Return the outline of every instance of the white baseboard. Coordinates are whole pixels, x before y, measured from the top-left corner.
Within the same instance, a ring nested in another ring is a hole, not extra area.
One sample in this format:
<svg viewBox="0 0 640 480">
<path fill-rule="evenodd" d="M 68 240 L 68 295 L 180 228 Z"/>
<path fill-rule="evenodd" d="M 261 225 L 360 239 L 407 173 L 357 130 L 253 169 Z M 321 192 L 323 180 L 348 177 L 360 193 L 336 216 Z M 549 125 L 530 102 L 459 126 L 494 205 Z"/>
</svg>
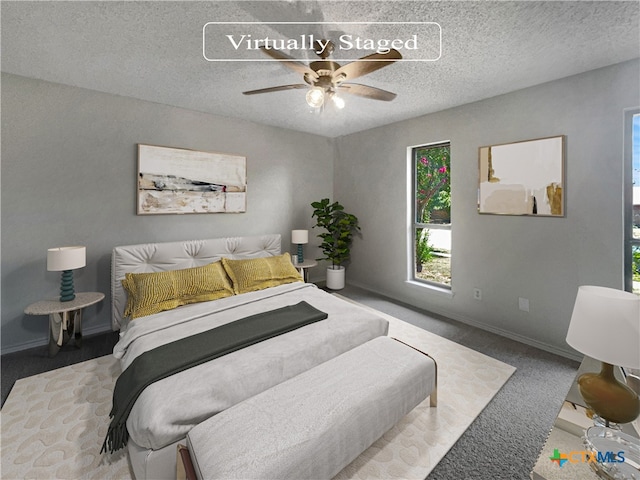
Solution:
<svg viewBox="0 0 640 480">
<path fill-rule="evenodd" d="M 408 302 L 395 299 L 383 292 L 373 289 L 368 286 L 355 282 L 347 282 L 351 285 L 360 288 L 402 304 L 408 305 L 414 308 L 419 308 L 427 313 L 431 312 L 451 319 L 516 341 L 566 358 L 580 362 L 582 361 L 582 357 L 569 350 L 565 350 L 553 345 L 550 345 L 522 335 L 485 324 L 469 317 L 438 309 L 426 310 L 422 307 L 408 303 Z"/>
<path fill-rule="evenodd" d="M 1 354 L 8 354 L 39 347 L 48 346 L 48 337 L 10 346 L 2 349 Z M 102 324 L 97 326 L 93 326 L 82 330 L 83 337 L 90 336 L 95 334 L 106 333 L 112 331 L 110 328 L 105 328 Z"/>
</svg>

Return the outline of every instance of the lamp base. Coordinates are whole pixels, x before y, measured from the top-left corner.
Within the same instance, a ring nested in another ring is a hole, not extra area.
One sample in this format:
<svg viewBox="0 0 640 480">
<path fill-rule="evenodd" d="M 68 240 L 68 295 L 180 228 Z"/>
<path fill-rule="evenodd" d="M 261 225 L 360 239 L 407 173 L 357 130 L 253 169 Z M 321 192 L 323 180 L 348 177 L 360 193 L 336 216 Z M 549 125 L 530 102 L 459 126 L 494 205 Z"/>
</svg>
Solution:
<svg viewBox="0 0 640 480">
<path fill-rule="evenodd" d="M 616 430 L 600 427 L 589 427 L 586 432 L 583 441 L 585 448 L 591 455 L 589 465 L 599 478 L 614 479 L 633 479 L 638 478 L 638 466 L 640 462 L 640 439 Z"/>
<path fill-rule="evenodd" d="M 298 264 L 302 264 L 304 261 L 303 250 L 303 246 L 302 244 L 298 244 L 297 249 L 297 260 Z"/>
<path fill-rule="evenodd" d="M 72 270 L 64 270 L 61 275 L 60 301 L 63 302 L 74 300 L 75 296 L 73 280 L 73 274 Z"/>
<path fill-rule="evenodd" d="M 586 414 L 593 422 L 593 427 L 598 427 L 605 428 L 618 431 L 618 430 L 622 430 L 622 424 L 616 423 L 608 420 L 600 416 L 596 413 L 589 407 L 586 410 Z"/>
<path fill-rule="evenodd" d="M 613 365 L 603 362 L 600 373 L 585 373 L 579 377 L 578 382 L 580 392 L 587 405 L 593 410 L 595 414 L 603 420 L 608 427 L 610 423 L 629 423 L 636 419 L 640 413 L 640 399 L 637 393 L 616 379 L 613 370 Z"/>
</svg>

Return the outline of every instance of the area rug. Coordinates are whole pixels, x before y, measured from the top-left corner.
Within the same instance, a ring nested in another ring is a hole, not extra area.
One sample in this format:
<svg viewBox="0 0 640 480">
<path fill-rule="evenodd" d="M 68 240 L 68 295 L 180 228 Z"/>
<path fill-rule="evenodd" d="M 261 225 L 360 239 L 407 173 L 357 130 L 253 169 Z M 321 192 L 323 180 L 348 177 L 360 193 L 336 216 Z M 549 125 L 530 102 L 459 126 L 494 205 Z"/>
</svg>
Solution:
<svg viewBox="0 0 640 480">
<path fill-rule="evenodd" d="M 0 413 L 1 429 L 1 479 L 119 479 L 128 480 L 133 478 L 124 450 L 113 456 L 102 456 L 99 452 L 107 430 L 113 385 L 120 370 L 117 360 L 110 355 L 19 380 L 14 386 Z M 515 368 L 390 316 L 376 311 L 390 321 L 389 334 L 429 353 L 438 363 L 438 406 L 430 409 L 428 398 L 373 445 L 337 475 L 336 479 L 366 479 L 381 478 L 424 479 L 484 408 L 514 372 Z"/>
</svg>

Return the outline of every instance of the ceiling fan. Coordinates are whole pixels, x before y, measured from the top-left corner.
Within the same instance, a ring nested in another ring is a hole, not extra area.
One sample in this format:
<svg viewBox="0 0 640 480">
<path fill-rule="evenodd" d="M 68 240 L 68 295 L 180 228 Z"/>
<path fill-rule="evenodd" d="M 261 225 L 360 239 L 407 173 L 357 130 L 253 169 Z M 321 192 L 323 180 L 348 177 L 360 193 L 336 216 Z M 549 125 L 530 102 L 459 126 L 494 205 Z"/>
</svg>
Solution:
<svg viewBox="0 0 640 480">
<path fill-rule="evenodd" d="M 391 101 L 396 97 L 396 93 L 365 85 L 347 82 L 385 67 L 402 58 L 401 54 L 394 48 L 385 53 L 374 53 L 366 56 L 342 66 L 328 58 L 334 50 L 334 44 L 328 40 L 321 43 L 315 41 L 314 50 L 321 60 L 311 62 L 308 66 L 279 50 L 261 47 L 262 51 L 269 56 L 280 61 L 286 66 L 297 72 L 302 73 L 305 84 L 284 85 L 242 92 L 246 95 L 252 95 L 294 89 L 308 89 L 306 97 L 307 103 L 312 107 L 318 108 L 324 105 L 326 99 L 332 99 L 338 108 L 344 107 L 344 101 L 336 94 L 340 92 L 381 101 Z"/>
</svg>

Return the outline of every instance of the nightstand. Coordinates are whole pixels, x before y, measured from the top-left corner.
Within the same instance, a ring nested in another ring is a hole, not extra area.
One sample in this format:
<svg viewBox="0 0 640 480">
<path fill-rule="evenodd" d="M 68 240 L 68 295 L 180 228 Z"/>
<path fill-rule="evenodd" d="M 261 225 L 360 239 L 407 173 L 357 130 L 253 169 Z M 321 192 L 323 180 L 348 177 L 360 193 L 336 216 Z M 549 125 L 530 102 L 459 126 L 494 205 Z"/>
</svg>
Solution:
<svg viewBox="0 0 640 480">
<path fill-rule="evenodd" d="M 82 312 L 84 308 L 98 303 L 103 300 L 105 295 L 99 292 L 84 292 L 82 293 L 77 293 L 74 299 L 70 301 L 62 302 L 58 300 L 43 300 L 32 304 L 25 308 L 24 313 L 30 315 L 49 315 L 49 356 L 51 357 L 55 355 L 63 344 L 70 338 L 71 334 L 74 336 L 76 348 L 80 348 L 82 343 L 82 331 L 81 327 L 82 319 Z"/>
<path fill-rule="evenodd" d="M 594 425 L 594 421 L 587 415 L 587 409 L 578 388 L 577 379 L 581 374 L 590 371 L 598 371 L 602 363 L 585 356 L 575 378 L 553 425 L 546 442 L 530 476 L 531 480 L 596 480 L 613 478 L 597 467 L 597 462 L 587 460 L 584 438 L 586 430 Z M 636 446 L 640 432 L 637 428 L 638 423 L 634 422 L 621 425 L 621 432 L 633 438 Z M 624 381 L 624 377 L 619 367 L 615 367 L 614 372 L 619 380 Z M 615 452 L 623 449 L 624 445 L 620 443 L 615 446 Z M 614 478 L 634 478 L 622 475 Z"/>
<path fill-rule="evenodd" d="M 317 262 L 314 260 L 310 260 L 306 259 L 301 263 L 294 263 L 294 267 L 299 270 L 300 274 L 302 275 L 305 282 L 306 283 L 308 283 L 308 269 L 317 266 Z"/>
</svg>

